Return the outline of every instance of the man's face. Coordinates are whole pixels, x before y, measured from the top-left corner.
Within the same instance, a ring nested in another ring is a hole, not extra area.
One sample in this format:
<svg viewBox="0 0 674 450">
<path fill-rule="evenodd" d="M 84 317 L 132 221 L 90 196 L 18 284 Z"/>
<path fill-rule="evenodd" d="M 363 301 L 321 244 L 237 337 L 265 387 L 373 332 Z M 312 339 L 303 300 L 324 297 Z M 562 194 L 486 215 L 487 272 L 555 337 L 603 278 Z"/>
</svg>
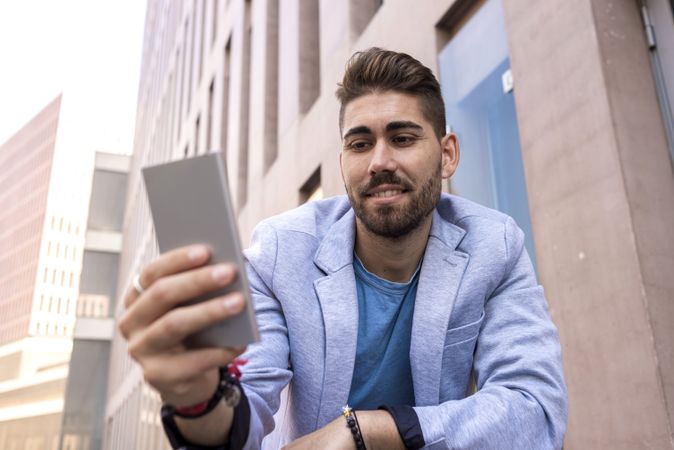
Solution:
<svg viewBox="0 0 674 450">
<path fill-rule="evenodd" d="M 441 180 L 452 175 L 458 163 L 458 146 L 454 134 L 449 134 L 438 141 L 431 124 L 422 114 L 418 99 L 412 95 L 394 92 L 385 92 L 362 96 L 348 103 L 344 111 L 343 136 L 343 147 L 340 157 L 342 176 L 352 206 L 358 219 L 369 231 L 386 238 L 397 238 L 407 234 L 418 227 L 437 205 L 441 190 Z"/>
</svg>

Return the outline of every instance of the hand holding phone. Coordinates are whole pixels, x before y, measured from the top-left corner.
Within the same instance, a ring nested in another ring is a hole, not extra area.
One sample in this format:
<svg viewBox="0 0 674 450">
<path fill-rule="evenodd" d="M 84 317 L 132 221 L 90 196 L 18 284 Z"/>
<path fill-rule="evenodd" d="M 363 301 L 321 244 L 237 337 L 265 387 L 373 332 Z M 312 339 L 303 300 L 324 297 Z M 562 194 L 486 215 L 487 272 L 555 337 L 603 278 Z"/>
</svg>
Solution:
<svg viewBox="0 0 674 450">
<path fill-rule="evenodd" d="M 125 309 L 119 320 L 119 330 L 127 341 L 129 354 L 139 365 L 143 373 L 143 378 L 160 393 L 163 402 L 179 408 L 202 403 L 212 395 L 218 383 L 219 368 L 230 363 L 244 351 L 245 347 L 222 347 L 188 348 L 183 344 L 187 337 L 212 325 L 240 314 L 246 305 L 241 292 L 234 292 L 205 301 L 185 306 L 187 300 L 230 285 L 236 278 L 236 266 L 229 264 L 208 265 L 210 250 L 201 244 L 179 248 L 163 253 L 141 269 L 137 284 L 128 289 L 124 298 Z M 226 436 L 229 420 L 226 408 L 219 408 L 216 421 L 224 427 Z"/>
</svg>

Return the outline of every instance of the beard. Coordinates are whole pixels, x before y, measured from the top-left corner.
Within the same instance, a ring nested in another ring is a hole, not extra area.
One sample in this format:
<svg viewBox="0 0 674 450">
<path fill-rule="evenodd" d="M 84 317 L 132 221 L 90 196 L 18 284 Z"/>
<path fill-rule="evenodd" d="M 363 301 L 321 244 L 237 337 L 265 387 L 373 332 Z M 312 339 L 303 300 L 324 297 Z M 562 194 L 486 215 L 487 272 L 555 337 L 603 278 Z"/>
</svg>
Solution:
<svg viewBox="0 0 674 450">
<path fill-rule="evenodd" d="M 350 203 L 357 217 L 367 230 L 379 236 L 390 239 L 397 239 L 408 234 L 417 228 L 435 208 L 440 198 L 441 186 L 441 168 L 439 164 L 437 170 L 418 190 L 412 190 L 411 183 L 391 172 L 381 172 L 375 175 L 364 188 L 359 188 L 356 194 L 348 186 L 346 189 Z M 366 208 L 364 201 L 367 197 L 366 192 L 382 184 L 393 184 L 401 186 L 412 195 L 406 204 L 393 206 L 389 205 L 377 206 L 370 210 Z"/>
</svg>

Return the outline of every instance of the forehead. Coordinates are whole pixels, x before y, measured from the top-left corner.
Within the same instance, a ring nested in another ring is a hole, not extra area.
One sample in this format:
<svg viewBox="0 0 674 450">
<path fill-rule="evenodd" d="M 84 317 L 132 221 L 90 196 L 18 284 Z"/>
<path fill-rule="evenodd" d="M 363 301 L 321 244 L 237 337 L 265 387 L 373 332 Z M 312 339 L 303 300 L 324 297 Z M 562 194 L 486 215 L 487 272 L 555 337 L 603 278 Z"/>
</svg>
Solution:
<svg viewBox="0 0 674 450">
<path fill-rule="evenodd" d="M 357 98 L 348 103 L 344 110 L 343 130 L 347 133 L 350 128 L 365 126 L 373 130 L 384 129 L 388 123 L 400 121 L 412 121 L 430 130 L 431 124 L 425 119 L 421 109 L 420 102 L 418 98 L 410 94 L 388 91 L 388 92 L 368 94 Z"/>
</svg>

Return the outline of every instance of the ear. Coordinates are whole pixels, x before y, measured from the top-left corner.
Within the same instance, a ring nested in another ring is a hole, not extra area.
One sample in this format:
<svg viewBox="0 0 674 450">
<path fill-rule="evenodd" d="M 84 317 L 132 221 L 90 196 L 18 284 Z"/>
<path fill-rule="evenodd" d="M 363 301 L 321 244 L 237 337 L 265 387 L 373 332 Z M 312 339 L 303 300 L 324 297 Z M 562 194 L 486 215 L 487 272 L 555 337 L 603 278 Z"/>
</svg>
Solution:
<svg viewBox="0 0 674 450">
<path fill-rule="evenodd" d="M 447 179 L 453 175 L 459 163 L 460 155 L 459 143 L 457 137 L 454 133 L 448 133 L 441 139 L 442 159 L 442 178 Z"/>
<path fill-rule="evenodd" d="M 344 177 L 343 162 L 343 151 L 340 151 L 339 154 L 339 162 L 340 172 L 342 179 L 343 183 L 346 184 L 345 181 Z"/>
</svg>

